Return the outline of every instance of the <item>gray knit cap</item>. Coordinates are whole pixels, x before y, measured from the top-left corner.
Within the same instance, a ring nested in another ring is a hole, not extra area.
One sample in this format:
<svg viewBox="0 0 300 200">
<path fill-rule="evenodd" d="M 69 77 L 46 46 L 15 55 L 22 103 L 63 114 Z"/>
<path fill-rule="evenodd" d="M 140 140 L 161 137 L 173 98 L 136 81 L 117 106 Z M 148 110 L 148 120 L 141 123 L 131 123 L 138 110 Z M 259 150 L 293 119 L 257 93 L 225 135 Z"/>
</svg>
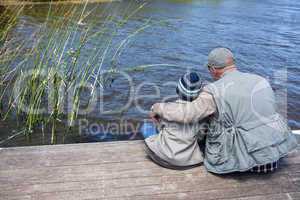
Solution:
<svg viewBox="0 0 300 200">
<path fill-rule="evenodd" d="M 234 63 L 234 58 L 233 54 L 229 49 L 225 48 L 215 48 L 209 53 L 208 57 L 208 61 L 207 66 L 210 67 L 218 68 L 222 68 L 233 65 Z"/>
</svg>

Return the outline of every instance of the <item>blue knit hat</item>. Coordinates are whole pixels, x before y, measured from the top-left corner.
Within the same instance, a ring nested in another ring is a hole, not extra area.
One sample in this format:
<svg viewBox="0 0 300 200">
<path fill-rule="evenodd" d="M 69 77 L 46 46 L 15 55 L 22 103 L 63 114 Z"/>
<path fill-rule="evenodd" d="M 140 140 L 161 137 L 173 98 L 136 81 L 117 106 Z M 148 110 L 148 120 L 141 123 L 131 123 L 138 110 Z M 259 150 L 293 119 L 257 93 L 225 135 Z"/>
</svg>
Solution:
<svg viewBox="0 0 300 200">
<path fill-rule="evenodd" d="M 188 101 L 192 101 L 197 98 L 203 86 L 203 82 L 201 78 L 198 73 L 193 72 L 189 72 L 182 76 L 179 80 L 176 90 L 177 93 L 182 100 Z"/>
</svg>

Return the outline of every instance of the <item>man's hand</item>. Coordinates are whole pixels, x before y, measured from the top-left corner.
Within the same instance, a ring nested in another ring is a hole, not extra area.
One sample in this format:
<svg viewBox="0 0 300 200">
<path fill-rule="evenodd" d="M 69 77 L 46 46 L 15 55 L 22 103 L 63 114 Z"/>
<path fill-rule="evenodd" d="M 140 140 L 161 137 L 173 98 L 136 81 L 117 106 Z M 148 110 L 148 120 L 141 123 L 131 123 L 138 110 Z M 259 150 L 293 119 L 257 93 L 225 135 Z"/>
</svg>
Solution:
<svg viewBox="0 0 300 200">
<path fill-rule="evenodd" d="M 156 103 L 152 105 L 151 110 L 152 112 L 157 113 L 158 113 L 158 112 L 160 105 L 159 103 Z"/>
</svg>

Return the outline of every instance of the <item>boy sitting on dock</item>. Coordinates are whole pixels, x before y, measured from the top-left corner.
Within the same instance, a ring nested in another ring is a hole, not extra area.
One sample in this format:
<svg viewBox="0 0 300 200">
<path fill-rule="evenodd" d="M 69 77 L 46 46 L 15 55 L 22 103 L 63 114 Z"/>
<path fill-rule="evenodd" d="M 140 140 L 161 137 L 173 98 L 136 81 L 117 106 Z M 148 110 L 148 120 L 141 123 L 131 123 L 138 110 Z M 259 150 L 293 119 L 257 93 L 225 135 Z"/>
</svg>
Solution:
<svg viewBox="0 0 300 200">
<path fill-rule="evenodd" d="M 184 169 L 199 165 L 203 162 L 202 153 L 198 144 L 198 141 L 204 138 L 204 128 L 205 123 L 199 123 L 201 122 L 187 124 L 174 122 L 170 122 L 165 119 L 154 116 L 150 116 L 154 122 L 156 127 L 153 127 L 153 123 L 144 124 L 142 130 L 145 140 L 147 155 L 156 163 L 164 167 L 174 169 Z M 181 104 L 185 104 L 186 102 L 190 102 L 197 98 L 203 86 L 203 82 L 198 74 L 194 72 L 186 74 L 180 78 L 175 92 L 178 94 L 179 98 L 175 103 Z M 157 130 L 151 136 L 151 129 Z"/>
</svg>

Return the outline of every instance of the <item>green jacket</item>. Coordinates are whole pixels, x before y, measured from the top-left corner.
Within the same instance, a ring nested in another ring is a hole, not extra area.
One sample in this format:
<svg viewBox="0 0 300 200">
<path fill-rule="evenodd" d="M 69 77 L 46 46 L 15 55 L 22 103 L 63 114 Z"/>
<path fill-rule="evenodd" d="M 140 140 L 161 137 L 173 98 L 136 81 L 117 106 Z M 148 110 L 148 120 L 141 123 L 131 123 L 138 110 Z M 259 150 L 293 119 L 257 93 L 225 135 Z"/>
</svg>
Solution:
<svg viewBox="0 0 300 200">
<path fill-rule="evenodd" d="M 226 73 L 221 79 L 208 85 L 206 89 L 213 97 L 218 111 L 211 117 L 209 131 L 206 140 L 205 158 L 204 163 L 208 171 L 216 173 L 227 173 L 237 171 L 246 171 L 257 165 L 267 164 L 278 160 L 297 147 L 297 142 L 283 117 L 276 112 L 276 106 L 275 97 L 272 89 L 267 80 L 257 75 L 236 71 Z"/>
</svg>

